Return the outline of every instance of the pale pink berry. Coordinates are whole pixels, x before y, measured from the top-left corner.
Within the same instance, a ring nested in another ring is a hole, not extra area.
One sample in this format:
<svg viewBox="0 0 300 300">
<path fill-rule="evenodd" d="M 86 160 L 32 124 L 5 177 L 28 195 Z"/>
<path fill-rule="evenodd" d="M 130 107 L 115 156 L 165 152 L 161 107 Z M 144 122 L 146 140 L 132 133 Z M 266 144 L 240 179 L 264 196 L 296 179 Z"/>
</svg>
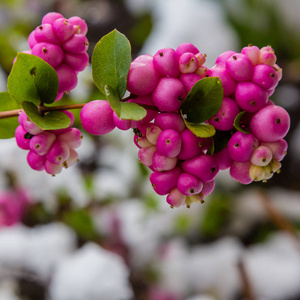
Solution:
<svg viewBox="0 0 300 300">
<path fill-rule="evenodd" d="M 252 81 L 261 87 L 267 90 L 274 88 L 277 86 L 279 79 L 278 74 L 274 67 L 268 65 L 264 65 L 260 64 L 253 68 L 253 72 Z"/>
<path fill-rule="evenodd" d="M 249 123 L 251 133 L 258 139 L 263 142 L 272 142 L 277 141 L 283 138 L 287 133 L 289 129 L 290 125 L 290 117 L 287 111 L 283 108 L 279 106 L 275 105 L 268 105 L 263 108 L 254 114 L 250 121 L 250 125 Z"/>
<path fill-rule="evenodd" d="M 58 92 L 64 92 L 69 91 L 75 88 L 77 84 L 78 80 L 76 72 L 69 66 L 67 64 L 63 63 L 56 67 L 55 69 L 58 76 L 59 81 L 59 85 Z"/>
<path fill-rule="evenodd" d="M 195 72 L 198 67 L 198 61 L 196 57 L 193 53 L 189 52 L 186 52 L 179 57 L 179 69 L 181 73 L 191 73 Z"/>
<path fill-rule="evenodd" d="M 83 136 L 82 135 L 79 129 L 74 127 L 72 128 L 68 128 L 68 130 L 57 137 L 57 139 L 64 142 L 71 148 L 77 148 L 81 145 Z"/>
<path fill-rule="evenodd" d="M 63 18 L 63 15 L 59 13 L 55 12 L 50 12 L 46 14 L 42 19 L 42 24 L 53 24 L 57 19 L 62 18 Z"/>
<path fill-rule="evenodd" d="M 88 40 L 85 35 L 81 34 L 74 34 L 72 37 L 65 41 L 62 45 L 62 47 L 64 50 L 65 51 L 73 53 L 83 53 L 87 51 L 89 46 L 89 44 Z"/>
<path fill-rule="evenodd" d="M 151 143 L 154 145 L 156 145 L 156 144 L 158 137 L 162 131 L 159 127 L 155 125 L 152 125 L 146 129 L 146 137 L 149 141 Z"/>
<path fill-rule="evenodd" d="M 196 54 L 200 52 L 196 46 L 195 46 L 191 43 L 185 42 L 187 43 L 182 43 L 177 47 L 176 52 L 178 58 L 183 54 L 187 52 L 192 52 L 190 53 Z"/>
<path fill-rule="evenodd" d="M 42 43 L 42 42 L 55 44 L 60 45 L 60 41 L 55 33 L 52 25 L 50 24 L 42 24 L 37 27 L 34 32 L 34 36 L 37 43 Z"/>
<path fill-rule="evenodd" d="M 67 19 L 63 18 L 58 18 L 53 24 L 53 29 L 60 42 L 64 42 L 66 41 L 73 36 L 75 30 L 73 24 L 68 21 Z"/>
<path fill-rule="evenodd" d="M 182 143 L 180 153 L 178 154 L 178 158 L 182 160 L 184 160 L 192 158 L 199 155 L 202 151 L 203 149 L 202 140 L 194 134 L 187 128 L 181 133 L 181 135 Z"/>
<path fill-rule="evenodd" d="M 208 120 L 209 123 L 214 126 L 217 130 L 226 131 L 233 129 L 234 125 L 234 121 L 237 115 L 239 114 L 240 110 L 239 106 L 237 104 L 233 99 L 228 97 L 224 97 L 222 103 L 221 107 L 217 114 L 213 117 Z"/>
<path fill-rule="evenodd" d="M 180 107 L 184 100 L 187 94 L 184 84 L 177 78 L 167 77 L 162 77 L 159 81 L 152 95 L 154 105 L 157 106 L 162 113 L 163 111 L 168 112 L 177 111 Z"/>
<path fill-rule="evenodd" d="M 203 54 L 199 52 L 200 53 L 195 54 L 196 59 L 197 57 L 198 62 L 198 66 L 202 66 L 206 61 L 206 56 L 208 55 L 204 54 Z"/>
<path fill-rule="evenodd" d="M 54 142 L 49 150 L 46 155 L 46 160 L 53 164 L 61 164 L 66 160 L 67 160 L 70 154 L 70 147 L 64 142 L 58 140 L 54 141 Z"/>
<path fill-rule="evenodd" d="M 91 134 L 96 135 L 103 135 L 108 133 L 112 131 L 115 127 L 113 120 L 113 111 L 109 104 L 107 100 L 95 100 L 90 102 L 89 102 L 81 109 L 80 116 L 83 128 Z"/>
<path fill-rule="evenodd" d="M 149 140 L 145 137 L 147 136 L 142 136 L 140 137 L 136 135 L 134 137 L 134 142 L 138 148 L 147 148 L 153 146 L 153 144 L 149 142 Z"/>
<path fill-rule="evenodd" d="M 23 110 L 19 115 L 18 118 L 19 123 L 22 125 L 25 131 L 31 133 L 29 134 L 35 135 L 40 133 L 44 131 L 43 130 L 30 120 L 27 116 Z"/>
<path fill-rule="evenodd" d="M 282 68 L 281 68 L 276 64 L 275 63 L 273 67 L 276 72 L 278 76 L 278 80 L 279 82 L 282 78 Z"/>
<path fill-rule="evenodd" d="M 18 146 L 19 147 L 24 150 L 29 150 L 30 148 L 29 143 L 30 145 L 30 138 L 33 136 L 27 132 L 23 127 L 24 126 L 20 125 L 16 128 L 15 135 L 16 142 Z"/>
<path fill-rule="evenodd" d="M 188 173 L 184 173 L 184 172 L 180 174 L 177 181 L 177 187 L 183 195 L 189 196 L 200 193 L 203 187 L 203 183 L 196 177 Z"/>
<path fill-rule="evenodd" d="M 156 147 L 154 146 L 150 146 L 152 147 L 144 148 L 140 148 L 138 152 L 138 157 L 140 162 L 146 166 L 151 166 L 153 163 L 153 157 L 155 150 L 156 152 Z"/>
<path fill-rule="evenodd" d="M 178 59 L 175 50 L 171 48 L 164 48 L 157 51 L 153 58 L 153 65 L 158 72 L 164 76 L 174 77 L 178 77 L 180 73 L 178 63 Z"/>
<path fill-rule="evenodd" d="M 127 78 L 127 90 L 131 93 L 135 95 L 146 95 L 152 93 L 156 86 L 160 77 L 158 71 L 154 68 L 153 63 L 153 58 L 147 55 L 147 60 L 145 61 L 141 59 L 141 61 L 135 60 L 131 63 Z"/>
<path fill-rule="evenodd" d="M 232 55 L 237 53 L 237 52 L 230 50 L 224 52 L 218 56 L 215 62 L 215 65 L 216 67 L 225 68 L 226 62 L 228 58 L 232 56 Z"/>
<path fill-rule="evenodd" d="M 81 34 L 86 35 L 88 31 L 88 27 L 85 21 L 79 17 L 78 16 L 74 16 L 68 19 L 68 21 L 74 26 L 75 30 L 75 32 Z"/>
<path fill-rule="evenodd" d="M 265 171 L 263 167 L 262 166 L 254 165 L 255 164 L 251 165 L 250 169 L 249 170 L 249 174 L 250 178 L 254 181 L 260 181 L 264 179 L 265 177 Z"/>
<path fill-rule="evenodd" d="M 257 140 L 252 134 L 248 133 L 248 134 L 238 131 L 237 132 L 233 134 L 229 141 L 227 146 L 229 155 L 232 160 L 240 162 L 244 162 L 249 161 L 254 151 L 257 147 L 258 146 L 258 142 Z"/>
<path fill-rule="evenodd" d="M 181 74 L 179 78 L 183 83 L 185 86 L 187 92 L 189 92 L 195 84 L 197 82 L 202 78 L 197 74 L 195 73 L 188 73 L 186 74 Z"/>
<path fill-rule="evenodd" d="M 256 84 L 252 82 L 238 82 L 236 88 L 235 94 L 235 98 L 237 103 L 243 110 L 247 111 L 252 112 L 252 113 L 257 111 L 266 105 L 268 100 L 268 95 L 266 91 L 262 88 Z"/>
<path fill-rule="evenodd" d="M 274 50 L 269 50 L 271 51 L 261 51 L 260 56 L 260 64 L 265 64 L 270 66 L 274 66 L 276 62 L 277 58 L 274 52 Z"/>
<path fill-rule="evenodd" d="M 176 130 L 172 129 L 166 129 L 162 131 L 158 137 L 156 144 L 156 148 L 158 152 L 168 157 L 175 157 L 180 153 L 181 149 L 182 141 L 181 136 Z"/>
<path fill-rule="evenodd" d="M 171 192 L 171 190 L 175 188 L 177 186 L 177 182 L 178 178 L 182 171 L 179 167 L 177 167 L 169 171 L 161 172 L 155 172 L 151 173 L 150 178 L 149 178 L 153 188 L 158 195 L 166 195 Z"/>
<path fill-rule="evenodd" d="M 27 155 L 27 161 L 29 165 L 33 170 L 40 171 L 44 170 L 45 160 L 46 162 L 46 156 L 44 155 L 39 155 L 33 152 L 34 151 L 29 151 Z"/>
<path fill-rule="evenodd" d="M 51 174 L 49 175 L 55 176 L 57 174 L 61 173 L 62 169 L 63 169 L 63 165 L 62 163 L 60 164 L 56 164 L 49 162 L 51 161 L 46 160 L 44 166 L 46 173 Z"/>
<path fill-rule="evenodd" d="M 75 163 L 79 161 L 78 157 L 78 153 L 74 149 L 70 148 L 70 154 L 67 160 L 63 162 L 63 167 L 66 168 L 70 167 L 75 164 Z"/>
<path fill-rule="evenodd" d="M 186 196 L 181 193 L 177 187 L 174 187 L 167 196 L 166 199 L 167 203 L 170 204 L 171 208 L 175 207 L 179 207 L 183 205 L 184 205 L 186 197 Z"/>
<path fill-rule="evenodd" d="M 53 133 L 45 131 L 43 131 L 43 132 L 34 136 L 30 139 L 30 147 L 31 151 L 38 155 L 43 155 L 47 154 L 47 153 L 54 142 L 56 138 L 56 137 Z"/>
<path fill-rule="evenodd" d="M 269 164 L 272 158 L 272 153 L 270 149 L 267 146 L 261 145 L 255 149 L 252 155 L 250 160 L 253 165 L 260 166 L 265 166 Z"/>
<path fill-rule="evenodd" d="M 251 60 L 245 55 L 240 53 L 236 53 L 229 57 L 226 62 L 226 69 L 229 74 L 234 80 L 239 81 L 250 81 L 252 77 L 253 70 L 253 66 Z"/>
<path fill-rule="evenodd" d="M 64 63 L 70 66 L 75 71 L 82 71 L 88 66 L 89 62 L 89 57 L 87 53 L 81 53 L 75 54 L 77 53 L 71 53 L 65 52 L 64 55 Z"/>
<path fill-rule="evenodd" d="M 203 182 L 205 182 L 213 180 L 217 174 L 219 170 L 219 167 L 216 161 L 212 156 L 205 154 L 200 154 L 200 155 L 191 159 L 183 161 L 182 164 L 182 168 L 185 172 L 195 176 L 198 178 Z"/>
<path fill-rule="evenodd" d="M 252 63 L 253 67 L 254 66 L 258 64 L 259 64 L 260 53 L 260 49 L 256 46 L 252 45 L 248 45 L 250 46 L 244 47 L 241 51 L 241 53 L 245 55 L 249 58 Z"/>
<path fill-rule="evenodd" d="M 174 112 L 164 112 L 157 115 L 153 123 L 163 130 L 166 129 L 173 129 L 179 132 L 180 133 L 186 128 L 185 124 L 183 120 L 179 114 Z"/>
<path fill-rule="evenodd" d="M 51 43 L 47 43 L 43 42 L 42 43 L 38 43 L 32 48 L 31 53 L 34 55 L 39 57 L 45 61 L 49 64 L 54 68 L 55 68 L 61 64 L 63 60 L 64 56 L 63 50 L 62 50 L 60 46 Z"/>
<path fill-rule="evenodd" d="M 199 65 L 195 72 L 195 74 L 196 74 L 202 78 L 206 76 L 208 69 L 206 66 L 202 65 L 200 67 Z"/>
<path fill-rule="evenodd" d="M 237 181 L 241 183 L 246 185 L 249 184 L 253 181 L 250 176 L 249 173 L 250 168 L 252 165 L 250 161 L 244 162 L 240 162 L 234 161 L 229 171 L 231 177 Z"/>
<path fill-rule="evenodd" d="M 203 187 L 201 192 L 204 196 L 208 195 L 212 193 L 215 187 L 215 180 L 210 180 L 212 181 L 203 182 Z"/>
<path fill-rule="evenodd" d="M 262 142 L 261 145 L 267 146 L 272 152 L 273 158 L 279 161 L 280 161 L 284 158 L 287 153 L 288 144 L 287 143 L 284 139 L 280 139 L 280 140 L 272 142 Z"/>
<path fill-rule="evenodd" d="M 177 157 L 171 158 L 163 155 L 157 151 L 156 151 L 153 156 L 153 160 L 152 165 L 154 170 L 159 172 L 171 170 L 175 168 L 177 164 Z"/>
</svg>

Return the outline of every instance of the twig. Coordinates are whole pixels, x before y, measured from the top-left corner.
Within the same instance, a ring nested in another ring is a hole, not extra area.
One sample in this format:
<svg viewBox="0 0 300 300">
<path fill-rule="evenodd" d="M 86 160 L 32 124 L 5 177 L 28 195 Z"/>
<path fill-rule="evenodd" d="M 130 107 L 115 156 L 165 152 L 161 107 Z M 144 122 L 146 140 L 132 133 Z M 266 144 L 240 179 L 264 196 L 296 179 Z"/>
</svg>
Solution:
<svg viewBox="0 0 300 300">
<path fill-rule="evenodd" d="M 241 257 L 237 265 L 241 280 L 242 280 L 243 294 L 247 300 L 256 300 L 256 298 L 254 295 L 253 289 L 247 273 L 246 270 L 245 265 Z"/>
</svg>

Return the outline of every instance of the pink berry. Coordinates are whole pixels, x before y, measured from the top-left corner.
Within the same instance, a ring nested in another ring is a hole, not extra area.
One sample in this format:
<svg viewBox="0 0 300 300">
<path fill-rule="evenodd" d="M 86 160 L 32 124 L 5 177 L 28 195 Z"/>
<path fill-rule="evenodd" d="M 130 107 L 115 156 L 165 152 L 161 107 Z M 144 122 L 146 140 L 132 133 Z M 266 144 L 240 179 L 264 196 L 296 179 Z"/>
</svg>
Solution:
<svg viewBox="0 0 300 300">
<path fill-rule="evenodd" d="M 202 140 L 191 132 L 187 127 L 181 134 L 182 144 L 180 153 L 178 154 L 178 158 L 182 160 L 186 160 L 194 157 L 199 155 L 202 151 L 203 149 L 202 145 L 203 146 L 201 142 Z"/>
<path fill-rule="evenodd" d="M 153 163 L 153 157 L 155 150 L 156 152 L 156 147 L 154 146 L 150 146 L 152 147 L 144 148 L 140 148 L 138 152 L 138 155 L 140 162 L 146 166 L 151 166 Z"/>
<path fill-rule="evenodd" d="M 198 66 L 202 66 L 206 61 L 206 54 L 203 54 L 199 52 L 200 53 L 195 54 L 196 59 L 197 57 L 198 62 Z"/>
<path fill-rule="evenodd" d="M 157 140 L 162 131 L 159 127 L 155 125 L 152 125 L 146 129 L 146 137 L 149 141 L 151 143 L 154 145 L 156 145 Z"/>
<path fill-rule="evenodd" d="M 64 56 L 63 50 L 62 50 L 60 46 L 51 43 L 47 43 L 43 42 L 35 45 L 31 50 L 32 54 L 37 56 L 44 60 L 54 68 L 55 68 L 61 64 L 63 60 Z"/>
<path fill-rule="evenodd" d="M 108 102 L 104 100 L 93 100 L 95 101 L 88 102 L 82 109 L 80 113 L 81 122 L 84 129 L 91 134 L 96 135 L 103 135 L 108 133 L 112 131 L 115 127 L 113 120 L 113 111 Z"/>
<path fill-rule="evenodd" d="M 253 67 L 254 66 L 258 64 L 259 64 L 260 53 L 260 49 L 256 46 L 250 45 L 246 47 L 244 47 L 241 51 L 241 53 L 245 55 L 249 58 L 252 63 Z"/>
<path fill-rule="evenodd" d="M 30 120 L 27 116 L 23 110 L 19 115 L 18 118 L 19 123 L 22 125 L 25 131 L 31 133 L 29 134 L 35 135 L 40 133 L 44 131 L 43 130 Z"/>
<path fill-rule="evenodd" d="M 158 72 L 164 76 L 174 77 L 178 77 L 180 73 L 178 65 L 178 59 L 175 50 L 171 48 L 164 48 L 157 51 L 153 58 L 153 65 Z"/>
<path fill-rule="evenodd" d="M 64 42 L 66 41 L 73 36 L 75 30 L 73 24 L 68 21 L 67 19 L 63 18 L 58 18 L 53 24 L 53 29 L 60 42 Z"/>
<path fill-rule="evenodd" d="M 208 195 L 212 193 L 215 187 L 215 180 L 210 180 L 212 181 L 204 182 L 203 183 L 203 187 L 201 192 L 204 196 Z"/>
<path fill-rule="evenodd" d="M 166 195 L 171 192 L 171 190 L 175 188 L 177 186 L 177 182 L 178 178 L 181 173 L 182 172 L 180 168 L 177 167 L 169 171 L 161 172 L 153 172 L 150 176 L 150 181 L 152 185 L 153 188 L 158 195 Z"/>
<path fill-rule="evenodd" d="M 237 104 L 233 99 L 228 97 L 224 97 L 222 103 L 221 107 L 217 114 L 215 116 L 208 120 L 209 123 L 214 126 L 217 130 L 226 131 L 233 129 L 234 125 L 234 121 L 236 117 L 239 113 L 240 109 Z"/>
<path fill-rule="evenodd" d="M 68 130 L 57 137 L 57 139 L 64 142 L 71 148 L 77 148 L 81 145 L 83 136 L 78 128 L 68 128 Z"/>
<path fill-rule="evenodd" d="M 76 72 L 70 67 L 67 65 L 63 63 L 58 66 L 55 69 L 58 76 L 59 81 L 59 85 L 58 92 L 64 92 L 69 91 L 75 88 L 77 84 L 78 80 Z"/>
<path fill-rule="evenodd" d="M 178 113 L 170 112 L 165 112 L 158 114 L 153 123 L 163 130 L 166 129 L 173 129 L 181 133 L 186 127 L 183 120 L 179 114 Z"/>
<path fill-rule="evenodd" d="M 31 50 L 37 43 L 38 43 L 35 38 L 35 30 L 34 30 L 29 34 L 28 39 L 28 44 Z"/>
<path fill-rule="evenodd" d="M 261 145 L 267 146 L 272 152 L 273 158 L 279 161 L 280 161 L 284 158 L 287 153 L 288 144 L 287 143 L 284 139 L 280 139 L 280 140 L 272 142 L 262 142 Z"/>
<path fill-rule="evenodd" d="M 233 178 L 237 181 L 241 183 L 246 185 L 251 183 L 253 181 L 250 176 L 249 173 L 250 168 L 252 165 L 250 161 L 244 162 L 240 162 L 234 161 L 231 167 L 229 172 L 231 177 Z"/>
<path fill-rule="evenodd" d="M 191 73 L 195 72 L 198 67 L 198 61 L 196 57 L 193 53 L 189 52 L 186 52 L 179 57 L 179 69 L 181 73 Z"/>
<path fill-rule="evenodd" d="M 77 53 L 79 54 L 71 53 L 67 53 L 67 51 L 64 55 L 64 63 L 70 66 L 75 71 L 83 71 L 88 65 L 89 61 L 89 57 L 87 53 Z"/>
<path fill-rule="evenodd" d="M 158 152 L 167 157 L 175 157 L 180 153 L 181 149 L 182 141 L 181 136 L 176 130 L 172 129 L 166 129 L 162 131 L 158 137 L 156 145 L 156 148 Z"/>
<path fill-rule="evenodd" d="M 35 29 L 34 34 L 35 40 L 39 43 L 45 42 L 46 43 L 51 43 L 55 44 L 60 45 L 60 41 L 56 35 L 54 31 L 53 26 L 50 24 L 42 24 L 44 25 L 40 25 Z"/>
<path fill-rule="evenodd" d="M 67 160 L 63 162 L 63 167 L 67 168 L 72 166 L 73 164 L 74 166 L 74 163 L 79 161 L 78 157 L 78 153 L 74 149 L 70 148 L 70 154 Z"/>
<path fill-rule="evenodd" d="M 27 161 L 29 165 L 33 170 L 40 171 L 44 170 L 45 161 L 46 159 L 45 155 L 39 155 L 33 152 L 34 151 L 29 151 L 27 155 Z"/>
<path fill-rule="evenodd" d="M 187 92 L 189 92 L 195 84 L 197 82 L 202 78 L 197 74 L 195 73 L 187 73 L 185 74 L 181 74 L 179 78 L 185 86 Z"/>
<path fill-rule="evenodd" d="M 267 90 L 274 88 L 277 86 L 279 79 L 278 74 L 274 68 L 273 66 L 259 64 L 253 68 L 253 72 L 252 81 L 261 87 Z"/>
<path fill-rule="evenodd" d="M 20 125 L 16 128 L 15 135 L 16 142 L 18 146 L 19 147 L 24 150 L 29 150 L 30 148 L 29 143 L 30 145 L 30 138 L 32 137 L 29 133 L 29 138 L 27 138 L 28 134 L 28 132 L 24 129 L 22 125 Z"/>
<path fill-rule="evenodd" d="M 66 160 L 67 160 L 70 154 L 70 149 L 68 145 L 64 142 L 57 140 L 52 144 L 52 145 L 48 152 L 47 151 L 46 157 L 47 161 L 48 161 L 53 164 L 61 164 Z"/>
<path fill-rule="evenodd" d="M 88 31 L 88 27 L 85 21 L 79 17 L 78 16 L 74 16 L 68 19 L 68 21 L 74 26 L 76 33 L 77 33 L 81 34 L 86 35 Z"/>
<path fill-rule="evenodd" d="M 240 162 L 244 162 L 249 161 L 255 149 L 258 145 L 258 141 L 257 140 L 252 134 L 248 134 L 238 131 L 237 132 L 233 134 L 229 141 L 227 146 L 229 155 L 232 160 Z"/>
<path fill-rule="evenodd" d="M 236 87 L 235 96 L 237 104 L 244 110 L 247 111 L 252 112 L 252 113 L 257 111 L 266 105 L 268 100 L 268 95 L 266 91 L 262 88 L 256 84 L 252 82 L 239 82 Z"/>
<path fill-rule="evenodd" d="M 196 54 L 200 52 L 196 46 L 195 46 L 191 43 L 186 42 L 181 44 L 177 47 L 176 52 L 178 58 L 183 54 L 187 52 L 192 52 L 190 53 Z"/>
<path fill-rule="evenodd" d="M 250 130 L 254 136 L 258 139 L 263 142 L 272 142 L 277 141 L 283 138 L 287 133 L 289 129 L 290 125 L 290 118 L 288 112 L 283 108 L 279 106 L 275 105 L 268 105 L 263 108 L 254 114 L 250 121 Z"/>
<path fill-rule="evenodd" d="M 215 159 L 219 166 L 220 171 L 221 170 L 224 170 L 230 168 L 233 163 L 233 161 L 230 156 L 228 151 L 228 147 L 226 146 L 225 148 L 218 152 L 216 152 L 213 154 L 213 158 Z"/>
<path fill-rule="evenodd" d="M 188 173 L 184 173 L 183 171 L 178 178 L 177 182 L 177 186 L 181 193 L 187 196 L 189 196 L 200 193 L 203 187 L 203 184 L 199 179 L 192 175 Z"/>
<path fill-rule="evenodd" d="M 165 156 L 156 151 L 153 156 L 153 161 L 152 165 L 154 170 L 159 172 L 171 170 L 175 168 L 177 164 L 177 157 L 171 158 Z"/>
<path fill-rule="evenodd" d="M 153 58 L 148 56 L 146 61 L 142 60 L 141 61 L 135 60 L 131 63 L 127 79 L 127 88 L 129 92 L 135 95 L 146 95 L 152 93 L 155 88 L 157 84 L 160 77 L 159 73 L 156 70 L 153 65 Z"/>
<path fill-rule="evenodd" d="M 183 205 L 185 202 L 186 196 L 181 193 L 177 187 L 174 187 L 167 196 L 166 199 L 167 203 L 170 204 L 171 208 L 175 207 L 179 207 Z"/>
<path fill-rule="evenodd" d="M 274 66 L 276 62 L 277 58 L 274 52 L 274 50 L 269 50 L 271 51 L 262 51 L 260 54 L 260 64 L 265 64 L 270 66 Z"/>
<path fill-rule="evenodd" d="M 63 164 L 56 164 L 52 163 L 46 159 L 44 166 L 46 172 L 51 175 L 54 176 L 57 174 L 61 173 L 61 172 L 63 168 Z"/>
<path fill-rule="evenodd" d="M 62 47 L 64 50 L 65 51 L 73 53 L 83 53 L 87 51 L 89 46 L 89 43 L 85 35 L 81 34 L 74 34 L 72 37 L 65 41 L 62 45 Z"/>
<path fill-rule="evenodd" d="M 42 24 L 53 24 L 57 19 L 62 18 L 63 18 L 63 15 L 59 13 L 55 12 L 50 12 L 46 14 L 42 19 Z"/>
<path fill-rule="evenodd" d="M 177 111 L 180 107 L 184 100 L 187 94 L 184 84 L 177 78 L 167 77 L 162 77 L 159 81 L 152 95 L 154 105 L 157 106 L 162 113 L 163 111 L 168 112 Z"/>
<path fill-rule="evenodd" d="M 140 136 L 135 135 L 134 137 L 134 141 L 137 147 L 140 148 L 147 148 L 153 146 L 153 144 L 149 142 L 149 140 L 144 136 L 138 137 Z"/>
<path fill-rule="evenodd" d="M 119 118 L 115 111 L 113 111 L 113 121 L 116 127 L 121 130 L 127 130 L 131 128 L 131 120 L 127 120 L 121 119 Z"/>
<path fill-rule="evenodd" d="M 270 149 L 266 146 L 262 145 L 255 149 L 251 157 L 251 162 L 253 165 L 260 166 L 265 166 L 269 164 L 272 159 L 272 153 Z"/>
<path fill-rule="evenodd" d="M 43 131 L 43 132 L 34 136 L 30 139 L 30 147 L 31 151 L 38 155 L 43 155 L 47 154 L 47 153 L 54 142 L 56 138 L 56 137 L 53 133 L 45 131 Z"/>
<path fill-rule="evenodd" d="M 203 182 L 205 182 L 213 180 L 217 174 L 219 170 L 219 167 L 216 161 L 212 156 L 205 154 L 200 154 L 200 155 L 191 159 L 183 161 L 182 166 L 182 168 L 185 172 L 195 176 L 201 180 Z"/>
<path fill-rule="evenodd" d="M 226 69 L 229 74 L 234 80 L 239 81 L 250 81 L 252 77 L 253 70 L 253 66 L 251 60 L 245 55 L 240 53 L 236 53 L 229 57 L 226 62 Z"/>
<path fill-rule="evenodd" d="M 219 55 L 215 62 L 215 67 L 225 68 L 227 59 L 233 55 L 234 54 L 236 54 L 236 52 L 231 50 L 227 50 L 229 51 L 226 51 Z"/>
</svg>

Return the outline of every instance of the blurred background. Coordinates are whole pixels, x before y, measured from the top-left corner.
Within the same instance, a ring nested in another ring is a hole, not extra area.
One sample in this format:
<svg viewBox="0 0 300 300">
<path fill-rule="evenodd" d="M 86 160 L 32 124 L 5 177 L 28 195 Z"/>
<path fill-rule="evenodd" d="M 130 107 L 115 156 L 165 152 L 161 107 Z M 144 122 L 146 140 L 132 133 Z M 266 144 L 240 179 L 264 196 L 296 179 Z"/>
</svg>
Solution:
<svg viewBox="0 0 300 300">
<path fill-rule="evenodd" d="M 55 177 L 31 170 L 26 161 L 26 152 L 17 147 L 14 139 L 0 140 L 0 300 L 127 300 L 131 299 L 154 300 L 229 300 L 248 299 L 271 300 L 300 300 L 300 240 L 298 234 L 300 227 L 300 26 L 300 4 L 299 0 L 109 0 L 88 1 L 72 0 L 58 1 L 18 0 L 0 0 L 0 91 L 6 91 L 6 80 L 17 52 L 29 49 L 26 37 L 40 24 L 43 15 L 54 10 L 68 18 L 77 14 L 88 23 L 89 55 L 101 37 L 116 28 L 127 36 L 132 46 L 132 58 L 145 53 L 153 55 L 162 47 L 176 47 L 183 42 L 191 42 L 207 55 L 206 67 L 212 67 L 218 55 L 227 50 L 239 51 L 250 43 L 262 47 L 270 44 L 275 50 L 278 64 L 283 70 L 283 77 L 271 99 L 286 109 L 291 115 L 291 128 L 286 138 L 289 144 L 288 155 L 284 158 L 281 172 L 266 183 L 254 183 L 244 186 L 233 181 L 226 171 L 217 176 L 215 190 L 203 204 L 195 204 L 190 208 L 170 209 L 164 198 L 155 194 L 149 182 L 149 171 L 138 162 L 137 149 L 132 141 L 134 133 L 117 130 L 99 138 L 84 133 L 83 145 L 78 149 L 80 162 Z M 94 87 L 90 67 L 79 74 L 79 84 L 73 91 L 62 99 L 63 103 L 78 103 L 104 98 Z M 81 127 L 77 117 L 76 126 Z"/>
</svg>

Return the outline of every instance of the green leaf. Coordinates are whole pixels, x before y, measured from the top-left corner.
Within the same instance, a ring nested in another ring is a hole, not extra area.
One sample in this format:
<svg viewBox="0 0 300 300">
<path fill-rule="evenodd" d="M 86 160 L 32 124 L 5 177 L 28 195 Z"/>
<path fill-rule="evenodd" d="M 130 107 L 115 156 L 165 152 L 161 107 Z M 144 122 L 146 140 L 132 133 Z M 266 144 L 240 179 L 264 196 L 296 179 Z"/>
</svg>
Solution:
<svg viewBox="0 0 300 300">
<path fill-rule="evenodd" d="M 15 135 L 15 131 L 17 127 L 19 124 L 17 118 L 18 117 L 10 117 L 8 118 L 0 119 L 0 139 L 4 139 L 13 138 Z M 9 92 L 1 92 L 0 95 L 0 112 L 14 110 L 22 108 L 16 102 L 11 99 L 8 93 Z"/>
<path fill-rule="evenodd" d="M 223 89 L 221 81 L 218 77 L 208 77 L 200 80 L 194 85 L 183 103 L 181 107 L 182 114 L 186 115 L 186 119 L 190 122 L 197 123 L 201 123 L 206 121 L 210 118 L 214 116 L 220 109 L 222 104 L 223 98 Z"/>
<path fill-rule="evenodd" d="M 112 108 L 117 114 L 120 119 L 132 120 L 136 120 L 137 121 L 142 119 L 146 116 L 147 112 L 144 108 L 135 103 L 125 102 L 121 102 L 118 96 L 116 91 L 110 86 L 105 84 L 104 88 L 104 92 L 105 90 L 106 97 Z"/>
<path fill-rule="evenodd" d="M 214 136 L 214 135 L 216 132 L 215 128 L 210 124 L 206 123 L 193 123 L 189 122 L 186 120 L 184 120 L 186 125 L 190 131 L 192 131 L 197 137 L 206 138 Z"/>
<path fill-rule="evenodd" d="M 245 133 L 249 133 L 249 132 L 246 128 L 242 123 L 242 119 L 243 117 L 246 113 L 246 111 L 243 111 L 239 113 L 236 117 L 234 121 L 234 126 L 237 130 L 242 132 Z"/>
<path fill-rule="evenodd" d="M 12 99 L 21 105 L 25 101 L 31 102 L 37 105 L 41 102 L 49 104 L 53 102 L 56 98 L 58 89 L 58 77 L 55 70 L 47 63 L 42 59 L 33 55 L 22 53 L 18 53 L 16 61 L 8 78 L 8 91 Z"/>
<path fill-rule="evenodd" d="M 231 137 L 232 136 L 231 131 L 221 131 L 217 130 L 216 133 L 213 138 L 214 144 L 214 153 L 220 152 L 222 150 L 227 146 L 228 142 Z"/>
<path fill-rule="evenodd" d="M 119 98 L 123 97 L 126 91 L 127 80 L 127 76 L 129 69 L 131 61 L 131 47 L 129 42 L 125 35 L 124 35 L 115 29 L 108 34 L 101 38 L 99 42 L 97 43 L 93 52 L 92 59 L 92 73 L 95 84 L 101 92 L 105 94 L 105 85 L 110 85 L 118 94 Z"/>
<path fill-rule="evenodd" d="M 26 114 L 32 121 L 34 123 L 42 129 L 45 130 L 54 130 L 59 129 L 66 128 L 70 125 L 71 121 L 69 117 L 67 115 L 60 111 L 51 111 L 42 116 L 39 111 L 37 107 L 32 103 L 26 101 L 22 103 L 23 108 Z"/>
</svg>

